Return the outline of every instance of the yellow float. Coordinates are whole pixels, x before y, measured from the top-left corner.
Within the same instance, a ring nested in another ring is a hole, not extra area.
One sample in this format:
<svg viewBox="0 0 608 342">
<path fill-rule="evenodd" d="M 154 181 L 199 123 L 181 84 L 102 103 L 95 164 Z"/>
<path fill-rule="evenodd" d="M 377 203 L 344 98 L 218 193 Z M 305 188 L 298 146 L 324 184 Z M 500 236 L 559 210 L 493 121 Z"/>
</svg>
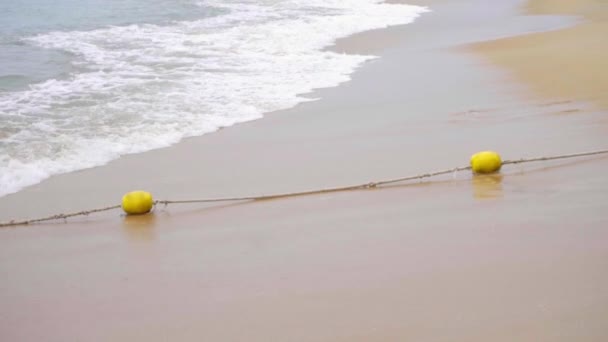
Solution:
<svg viewBox="0 0 608 342">
<path fill-rule="evenodd" d="M 139 215 L 148 213 L 152 208 L 154 204 L 153 197 L 149 192 L 141 191 L 133 191 L 124 195 L 122 199 L 122 208 L 124 212 L 130 215 Z"/>
<path fill-rule="evenodd" d="M 497 152 L 491 151 L 483 151 L 473 155 L 470 162 L 472 171 L 476 173 L 482 174 L 486 174 L 493 173 L 499 171 L 502 165 L 502 160 L 500 156 Z"/>
</svg>

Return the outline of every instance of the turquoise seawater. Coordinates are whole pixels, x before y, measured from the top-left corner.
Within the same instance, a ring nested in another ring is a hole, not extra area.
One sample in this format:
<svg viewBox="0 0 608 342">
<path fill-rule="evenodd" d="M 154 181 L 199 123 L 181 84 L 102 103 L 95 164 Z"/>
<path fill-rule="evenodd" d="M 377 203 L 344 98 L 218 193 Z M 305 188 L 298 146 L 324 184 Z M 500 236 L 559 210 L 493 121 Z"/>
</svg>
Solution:
<svg viewBox="0 0 608 342">
<path fill-rule="evenodd" d="M 167 25 L 173 22 L 183 20 L 194 20 L 219 14 L 222 10 L 209 7 L 201 6 L 202 2 L 161 0 L 59 0 L 53 1 L 41 0 L 0 1 L 0 90 L 12 90 L 25 87 L 29 84 L 52 78 L 62 78 L 74 71 L 70 62 L 71 54 L 63 50 L 47 49 L 22 42 L 22 38 L 47 32 L 60 31 L 91 30 L 104 27 L 137 24 L 152 24 Z"/>
</svg>

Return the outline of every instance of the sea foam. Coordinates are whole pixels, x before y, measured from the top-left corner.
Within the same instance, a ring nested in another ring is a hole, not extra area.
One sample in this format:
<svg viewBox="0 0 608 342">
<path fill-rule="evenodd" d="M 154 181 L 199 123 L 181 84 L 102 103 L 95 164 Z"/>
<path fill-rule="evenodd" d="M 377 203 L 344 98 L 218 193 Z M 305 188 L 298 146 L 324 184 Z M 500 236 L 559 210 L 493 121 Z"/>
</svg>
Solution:
<svg viewBox="0 0 608 342">
<path fill-rule="evenodd" d="M 409 23 L 427 9 L 416 6 L 387 4 L 372 0 L 299 0 L 265 1 L 260 0 L 218 1 L 210 0 L 197 3 L 212 8 L 223 14 L 199 20 L 174 22 L 168 25 L 144 24 L 108 27 L 85 31 L 57 31 L 24 38 L 24 43 L 72 54 L 74 71 L 66 79 L 53 79 L 30 85 L 27 90 L 0 93 L 0 196 L 15 192 L 26 186 L 37 183 L 52 175 L 102 165 L 125 154 L 136 153 L 175 144 L 185 137 L 201 135 L 237 123 L 261 118 L 264 113 L 287 108 L 313 99 L 301 96 L 315 89 L 335 86 L 350 79 L 351 73 L 371 56 L 341 54 L 324 50 L 338 38 L 367 30 Z"/>
</svg>

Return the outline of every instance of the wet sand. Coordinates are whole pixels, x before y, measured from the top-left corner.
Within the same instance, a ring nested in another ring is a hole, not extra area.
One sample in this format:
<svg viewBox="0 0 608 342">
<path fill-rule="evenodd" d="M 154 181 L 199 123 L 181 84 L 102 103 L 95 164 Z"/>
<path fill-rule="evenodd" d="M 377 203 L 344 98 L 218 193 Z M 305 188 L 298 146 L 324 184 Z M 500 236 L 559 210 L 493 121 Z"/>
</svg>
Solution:
<svg viewBox="0 0 608 342">
<path fill-rule="evenodd" d="M 499 175 L 472 177 L 464 172 L 431 181 L 379 189 L 278 200 L 211 205 L 169 206 L 144 217 L 120 217 L 117 211 L 59 223 L 0 230 L 0 338 L 9 341 L 130 341 L 270 341 L 605 341 L 608 337 L 608 233 L 606 157 L 507 167 Z M 199 138 L 189 139 L 171 148 L 126 157 L 102 167 L 56 177 L 0 200 L 0 220 L 82 209 L 116 203 L 124 192 L 138 188 L 150 190 L 159 200 L 272 193 L 366 182 L 465 165 L 473 152 L 496 148 L 506 159 L 592 150 L 605 147 L 606 111 L 574 96 L 566 100 L 544 92 L 529 92 L 532 83 L 517 82 L 517 70 L 497 67 L 486 55 L 473 53 L 467 44 L 519 34 L 575 25 L 577 18 L 521 16 L 517 12 L 522 1 L 504 1 L 499 5 L 476 0 L 430 1 L 433 11 L 411 25 L 365 33 L 339 41 L 333 50 L 378 54 L 383 58 L 365 64 L 348 84 L 309 95 L 322 99 Z"/>
</svg>

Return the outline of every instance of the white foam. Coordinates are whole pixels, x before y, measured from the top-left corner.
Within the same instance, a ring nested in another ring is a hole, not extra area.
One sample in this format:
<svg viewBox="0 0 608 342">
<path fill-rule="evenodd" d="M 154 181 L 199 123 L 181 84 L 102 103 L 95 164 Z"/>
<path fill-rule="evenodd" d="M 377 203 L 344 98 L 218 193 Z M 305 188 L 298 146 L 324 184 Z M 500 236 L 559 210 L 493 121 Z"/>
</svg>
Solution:
<svg viewBox="0 0 608 342">
<path fill-rule="evenodd" d="M 28 38 L 26 42 L 48 48 L 67 51 L 75 55 L 74 64 L 82 70 L 65 80 L 52 80 L 33 85 L 26 91 L 0 94 L 0 196 L 11 193 L 55 174 L 101 165 L 122 155 L 163 147 L 176 143 L 185 137 L 205 134 L 233 124 L 260 118 L 267 112 L 291 107 L 309 99 L 301 96 L 317 88 L 332 87 L 349 80 L 351 72 L 373 56 L 346 55 L 322 50 L 338 38 L 362 31 L 411 22 L 426 9 L 415 6 L 385 4 L 372 0 L 338 0 L 230 1 L 208 0 L 200 5 L 225 8 L 227 14 L 198 21 L 178 22 L 168 26 L 140 25 L 107 28 L 89 31 L 54 32 Z"/>
</svg>

